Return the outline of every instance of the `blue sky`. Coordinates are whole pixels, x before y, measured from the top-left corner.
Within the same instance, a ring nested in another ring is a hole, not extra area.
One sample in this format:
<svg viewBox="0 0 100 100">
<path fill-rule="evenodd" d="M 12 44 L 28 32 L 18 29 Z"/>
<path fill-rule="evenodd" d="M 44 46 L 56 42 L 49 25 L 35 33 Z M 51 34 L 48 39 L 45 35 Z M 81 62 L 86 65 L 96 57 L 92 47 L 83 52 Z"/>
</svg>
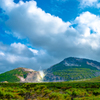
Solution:
<svg viewBox="0 0 100 100">
<path fill-rule="evenodd" d="M 99 26 L 100 20 L 100 1 L 98 0 L 20 0 L 0 0 L 0 73 L 19 67 L 22 67 L 31 68 L 35 70 L 39 70 L 40 68 L 45 69 L 59 62 L 65 58 L 72 56 L 75 57 L 87 58 L 95 60 L 100 61 L 100 25 Z"/>
<path fill-rule="evenodd" d="M 79 14 L 80 10 L 78 8 L 79 2 L 76 0 L 69 0 L 65 1 L 57 0 L 48 0 L 50 1 L 44 0 L 34 0 L 37 2 L 37 6 L 39 7 L 47 13 L 50 13 L 52 15 L 59 16 L 59 17 L 63 19 L 61 20 L 67 21 L 71 20 L 77 16 Z M 20 2 L 18 1 L 20 0 L 15 0 L 16 3 Z M 23 0 L 24 2 L 29 1 L 31 0 Z"/>
</svg>

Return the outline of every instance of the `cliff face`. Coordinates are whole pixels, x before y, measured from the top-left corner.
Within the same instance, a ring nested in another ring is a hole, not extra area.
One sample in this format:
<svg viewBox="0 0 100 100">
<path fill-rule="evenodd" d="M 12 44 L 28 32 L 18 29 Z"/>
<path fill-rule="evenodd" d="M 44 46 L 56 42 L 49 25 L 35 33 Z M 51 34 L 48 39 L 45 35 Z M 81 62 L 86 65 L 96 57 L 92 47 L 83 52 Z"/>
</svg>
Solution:
<svg viewBox="0 0 100 100">
<path fill-rule="evenodd" d="M 23 71 L 27 72 L 27 74 L 25 78 L 20 76 L 16 76 L 20 79 L 20 82 L 38 82 L 42 81 L 42 77 L 39 71 L 35 71 L 31 69 L 22 68 Z M 18 69 L 19 69 L 19 68 L 18 67 Z"/>
<path fill-rule="evenodd" d="M 25 80 L 27 82 L 37 82 L 41 81 L 41 76 L 39 72 L 29 72 Z"/>
</svg>

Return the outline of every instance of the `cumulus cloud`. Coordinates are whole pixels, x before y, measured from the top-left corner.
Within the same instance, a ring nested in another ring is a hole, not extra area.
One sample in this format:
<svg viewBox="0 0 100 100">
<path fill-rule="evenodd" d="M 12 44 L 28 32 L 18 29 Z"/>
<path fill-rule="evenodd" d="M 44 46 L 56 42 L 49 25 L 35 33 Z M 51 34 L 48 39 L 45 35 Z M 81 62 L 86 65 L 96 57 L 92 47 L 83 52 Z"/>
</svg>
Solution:
<svg viewBox="0 0 100 100">
<path fill-rule="evenodd" d="M 85 12 L 83 13 L 78 17 L 75 19 L 75 23 L 77 23 L 78 24 L 76 28 L 79 33 L 80 31 L 80 34 L 81 38 L 79 38 L 78 43 L 80 44 L 84 44 L 90 46 L 92 49 L 93 51 L 94 49 L 95 53 L 99 51 L 100 47 L 100 26 L 99 25 L 100 21 L 100 17 L 90 13 L 91 12 Z"/>
<path fill-rule="evenodd" d="M 25 57 L 30 58 L 34 57 L 34 54 L 36 54 L 29 49 L 31 48 L 29 48 L 23 44 L 19 43 L 13 43 L 10 45 L 6 45 L 2 43 L 0 45 L 0 55 L 4 57 L 5 57 L 6 60 L 12 63 L 19 61 L 21 60 L 17 58 L 20 57 L 20 56 L 24 58 Z M 33 49 L 33 50 L 37 51 L 34 49 Z"/>
<path fill-rule="evenodd" d="M 100 16 L 95 16 L 97 15 L 91 14 L 91 13 L 87 11 L 87 12 L 82 13 L 80 16 L 75 19 L 76 22 L 80 24 L 80 26 L 84 26 L 83 25 L 86 27 L 91 28 L 89 29 L 93 31 L 93 33 L 100 34 L 100 29 L 99 25 L 100 21 Z"/>
<path fill-rule="evenodd" d="M 54 59 L 55 58 L 49 55 L 43 50 L 37 50 L 32 48 L 28 48 L 26 45 L 19 43 L 13 43 L 9 45 L 6 45 L 1 42 L 0 43 L 0 73 L 2 73 L 2 72 L 10 70 L 18 67 L 22 67 L 31 68 L 38 71 L 40 68 L 40 66 L 44 68 L 42 69 L 46 69 L 48 65 L 49 67 L 50 63 L 54 63 L 56 60 Z M 50 60 L 49 62 L 47 61 Z M 53 59 L 53 62 L 52 61 Z"/>
<path fill-rule="evenodd" d="M 71 22 L 65 22 L 60 18 L 44 12 L 41 8 L 37 7 L 37 5 L 35 1 L 23 2 L 21 1 L 17 4 L 14 3 L 13 0 L 2 0 L 0 1 L 0 5 L 5 12 L 9 18 L 6 22 L 5 20 L 6 27 L 8 27 L 11 31 L 12 35 L 18 38 L 28 38 L 32 47 L 37 48 L 35 49 L 29 47 L 29 49 L 25 44 L 17 43 L 13 43 L 9 45 L 6 45 L 2 43 L 0 43 L 0 53 L 2 56 L 2 60 L 0 55 L 0 63 L 2 66 L 9 66 L 9 68 L 14 67 L 12 68 L 21 67 L 27 67 L 31 68 L 35 70 L 38 70 L 40 66 L 44 69 L 49 67 L 54 64 L 57 63 L 67 57 L 72 56 L 80 57 L 84 57 L 97 60 L 99 61 L 99 57 L 98 54 L 100 54 L 100 30 L 99 25 L 100 21 L 100 17 L 90 13 L 91 12 L 85 12 L 76 17 L 75 21 Z M 77 27 L 73 27 L 74 23 Z"/>
<path fill-rule="evenodd" d="M 12 43 L 10 47 L 10 51 L 12 54 L 16 54 L 22 56 L 33 57 L 34 55 L 34 53 L 29 50 L 31 49 L 27 48 L 28 47 L 23 44 L 19 43 L 13 43 L 13 45 Z"/>
</svg>

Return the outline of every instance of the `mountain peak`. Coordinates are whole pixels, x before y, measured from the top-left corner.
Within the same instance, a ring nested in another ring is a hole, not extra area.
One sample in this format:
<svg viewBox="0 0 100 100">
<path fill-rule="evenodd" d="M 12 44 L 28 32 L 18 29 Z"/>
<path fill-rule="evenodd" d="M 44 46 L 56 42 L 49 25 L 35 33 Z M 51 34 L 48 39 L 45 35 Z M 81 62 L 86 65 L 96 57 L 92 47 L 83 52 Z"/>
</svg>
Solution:
<svg viewBox="0 0 100 100">
<path fill-rule="evenodd" d="M 72 57 L 68 57 L 63 60 L 73 60 L 82 59 L 84 58 Z"/>
<path fill-rule="evenodd" d="M 48 77 L 51 81 L 52 78 L 52 81 L 56 79 L 57 80 L 59 81 L 59 79 L 67 81 L 70 80 L 76 80 L 83 79 L 92 78 L 98 76 L 100 76 L 100 62 L 94 61 L 89 59 L 81 58 L 73 57 L 69 57 L 67 58 L 66 58 L 62 61 L 60 63 L 56 64 L 53 66 L 47 69 L 47 73 L 49 73 L 45 76 L 46 80 Z M 56 76 L 55 77 L 55 78 L 52 77 Z"/>
</svg>

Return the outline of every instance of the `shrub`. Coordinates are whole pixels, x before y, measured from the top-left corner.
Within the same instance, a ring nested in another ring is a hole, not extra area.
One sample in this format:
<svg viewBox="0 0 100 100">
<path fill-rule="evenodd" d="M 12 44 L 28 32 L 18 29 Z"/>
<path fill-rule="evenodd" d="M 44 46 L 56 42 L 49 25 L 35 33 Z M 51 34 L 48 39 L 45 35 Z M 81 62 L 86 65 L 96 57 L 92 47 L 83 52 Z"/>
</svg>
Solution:
<svg viewBox="0 0 100 100">
<path fill-rule="evenodd" d="M 69 95 L 72 95 L 72 91 L 68 90 L 66 90 L 65 93 Z"/>
<path fill-rule="evenodd" d="M 50 94 L 49 98 L 53 100 L 64 100 L 64 98 L 63 94 L 58 93 L 54 92 Z"/>
<path fill-rule="evenodd" d="M 12 93 L 7 92 L 6 94 L 5 92 L 5 98 L 10 99 L 15 98 L 14 94 Z"/>
<path fill-rule="evenodd" d="M 99 90 L 94 90 L 93 93 L 95 96 L 100 95 L 100 90 L 98 89 Z"/>
<path fill-rule="evenodd" d="M 39 90 L 46 89 L 48 88 L 44 85 L 36 85 L 34 88 L 34 90 L 41 89 Z"/>
<path fill-rule="evenodd" d="M 2 99 L 5 95 L 6 94 L 2 91 L 0 91 L 0 98 Z"/>
<path fill-rule="evenodd" d="M 39 88 L 37 91 L 36 89 L 36 94 L 39 94 L 37 95 L 41 94 L 41 90 Z"/>
<path fill-rule="evenodd" d="M 63 94 L 63 95 L 65 99 L 66 100 L 71 100 L 71 98 L 69 94 Z"/>
<path fill-rule="evenodd" d="M 52 92 L 52 91 L 48 89 L 47 89 L 43 91 L 45 92 L 43 93 L 48 94 Z"/>
</svg>

